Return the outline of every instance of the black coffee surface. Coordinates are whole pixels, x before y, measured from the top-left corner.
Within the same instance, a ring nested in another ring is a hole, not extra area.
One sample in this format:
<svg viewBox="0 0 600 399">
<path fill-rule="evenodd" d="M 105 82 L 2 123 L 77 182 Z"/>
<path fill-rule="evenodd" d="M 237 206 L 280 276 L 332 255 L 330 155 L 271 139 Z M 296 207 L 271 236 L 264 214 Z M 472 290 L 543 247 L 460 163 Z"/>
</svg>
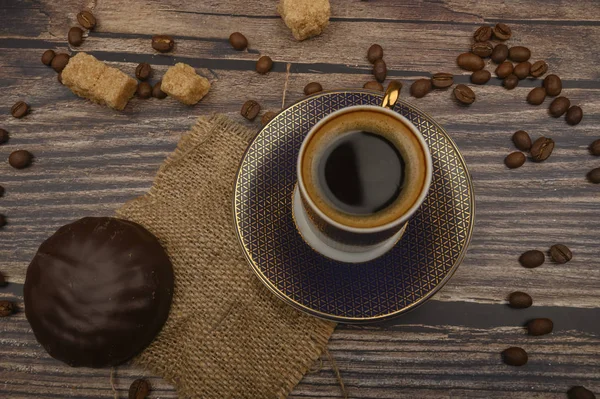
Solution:
<svg viewBox="0 0 600 399">
<path fill-rule="evenodd" d="M 385 208 L 394 202 L 401 192 L 404 179 L 405 163 L 400 153 L 392 143 L 380 135 L 363 131 L 353 131 L 345 134 L 331 144 L 325 151 L 319 162 L 318 168 L 319 184 L 326 198 L 341 211 L 352 214 L 363 215 L 373 214 Z"/>
</svg>

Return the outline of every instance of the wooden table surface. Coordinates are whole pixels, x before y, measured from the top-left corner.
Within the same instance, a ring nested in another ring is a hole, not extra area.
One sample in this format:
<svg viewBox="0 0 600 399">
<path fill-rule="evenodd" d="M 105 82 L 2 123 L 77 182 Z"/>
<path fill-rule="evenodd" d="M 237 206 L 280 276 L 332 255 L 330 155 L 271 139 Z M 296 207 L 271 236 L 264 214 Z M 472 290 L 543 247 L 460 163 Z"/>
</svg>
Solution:
<svg viewBox="0 0 600 399">
<path fill-rule="evenodd" d="M 239 114 L 242 102 L 253 97 L 269 110 L 281 110 L 288 62 L 291 66 L 285 97 L 286 107 L 302 97 L 305 84 L 319 80 L 326 89 L 361 87 L 371 77 L 365 51 L 375 41 L 384 47 L 389 77 L 403 81 L 405 98 L 411 81 L 442 71 L 454 73 L 456 82 L 468 84 L 469 74 L 455 66 L 456 55 L 469 49 L 472 32 L 482 24 L 508 23 L 513 30 L 509 44 L 530 46 L 534 60 L 544 59 L 563 80 L 563 93 L 585 110 L 583 122 L 574 127 L 547 115 L 548 100 L 540 107 L 528 105 L 524 97 L 540 80 L 522 80 L 517 88 L 508 92 L 495 77 L 486 86 L 474 87 L 478 100 L 468 108 L 457 106 L 450 91 L 438 91 L 411 101 L 439 121 L 458 145 L 468 163 L 475 185 L 477 208 L 474 236 L 468 254 L 453 279 L 428 304 L 385 325 L 338 326 L 329 346 L 351 398 L 564 398 L 572 385 L 585 385 L 600 395 L 600 186 L 585 181 L 587 171 L 600 165 L 600 158 L 589 155 L 586 147 L 600 136 L 600 3 L 596 0 L 459 1 L 332 0 L 332 21 L 322 37 L 297 43 L 275 11 L 275 1 L 94 0 L 0 0 L 0 127 L 9 131 L 12 139 L 0 148 L 0 159 L 17 149 L 27 149 L 36 156 L 33 167 L 16 171 L 4 160 L 0 166 L 0 184 L 6 188 L 0 207 L 10 223 L 0 230 L 0 270 L 10 278 L 10 286 L 0 289 L 0 298 L 16 300 L 22 310 L 22 286 L 27 266 L 40 243 L 62 225 L 87 215 L 110 215 L 126 201 L 146 192 L 161 162 L 197 117 L 220 111 L 257 130 L 260 123 L 244 121 Z M 59 51 L 86 51 L 132 75 L 138 62 L 150 62 L 159 78 L 170 65 L 180 61 L 192 65 L 214 85 L 208 96 L 192 108 L 170 99 L 133 99 L 122 113 L 80 99 L 58 83 L 54 71 L 40 63 L 41 52 L 49 48 Z M 37 344 L 22 311 L 0 321 L 0 398 L 113 398 L 108 370 L 72 369 L 50 358 Z M 550 160 L 508 171 L 502 159 L 513 150 L 510 136 L 519 129 L 553 138 L 557 145 Z M 324 355 L 322 367 L 307 375 L 292 393 L 291 398 L 341 398 L 340 390 L 331 366 Z M 561 266 L 550 262 L 536 269 L 523 269 L 517 262 L 519 254 L 528 249 L 545 249 L 560 241 L 573 249 L 573 261 Z M 133 379 L 146 374 L 154 386 L 152 397 L 173 398 L 178 396 L 169 384 L 132 366 L 119 367 L 114 380 L 121 398 Z M 83 8 L 92 8 L 100 23 L 79 48 L 70 48 L 66 42 L 67 30 L 76 24 L 76 14 Z M 556 324 L 553 335 L 527 337 L 522 324 L 532 317 L 551 317 Z M 500 351 L 516 344 L 529 352 L 529 364 L 520 368 L 505 366 L 500 359 Z M 504 299 L 512 290 L 525 290 L 534 297 L 534 306 L 526 310 L 509 310 Z M 152 34 L 172 34 L 178 42 L 175 52 L 158 56 L 149 45 Z M 226 40 L 233 30 L 245 33 L 251 43 L 248 52 L 233 51 Z M 264 77 L 253 70 L 259 54 L 268 54 L 276 61 L 273 71 Z M 32 113 L 22 120 L 11 118 L 10 107 L 19 99 L 32 106 Z"/>
</svg>

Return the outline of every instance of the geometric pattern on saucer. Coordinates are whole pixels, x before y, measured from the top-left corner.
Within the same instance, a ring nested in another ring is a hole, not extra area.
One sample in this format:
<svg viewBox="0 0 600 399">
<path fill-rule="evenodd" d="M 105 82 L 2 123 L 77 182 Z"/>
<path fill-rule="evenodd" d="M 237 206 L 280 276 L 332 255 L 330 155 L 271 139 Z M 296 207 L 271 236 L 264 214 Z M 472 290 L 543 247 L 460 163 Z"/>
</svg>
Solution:
<svg viewBox="0 0 600 399">
<path fill-rule="evenodd" d="M 441 126 L 429 116 L 403 100 L 398 101 L 394 110 L 408 119 L 420 130 L 428 145 L 433 159 L 433 175 L 429 193 L 424 203 L 410 220 L 403 236 L 392 250 L 377 259 L 364 263 L 352 264 L 335 261 L 319 254 L 307 245 L 297 230 L 292 215 L 292 196 L 296 180 L 296 160 L 302 141 L 314 124 L 332 112 L 353 105 L 381 105 L 383 94 L 357 90 L 324 92 L 304 99 L 282 111 L 264 127 L 248 147 L 236 178 L 233 203 L 237 234 L 249 264 L 262 282 L 277 296 L 291 305 L 316 316 L 339 322 L 354 323 L 380 321 L 396 316 L 421 304 L 443 286 L 456 270 L 465 255 L 473 231 L 475 201 L 470 175 L 464 160 L 455 144 Z"/>
</svg>

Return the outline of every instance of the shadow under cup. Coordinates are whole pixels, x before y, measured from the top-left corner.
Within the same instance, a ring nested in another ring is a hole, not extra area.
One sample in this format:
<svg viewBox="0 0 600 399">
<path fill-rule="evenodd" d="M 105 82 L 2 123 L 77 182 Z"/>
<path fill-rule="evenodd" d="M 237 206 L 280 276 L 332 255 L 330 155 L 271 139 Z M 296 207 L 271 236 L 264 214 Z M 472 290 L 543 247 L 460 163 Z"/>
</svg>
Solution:
<svg viewBox="0 0 600 399">
<path fill-rule="evenodd" d="M 375 106 L 353 106 L 334 112 L 316 124 L 303 141 L 298 158 L 298 184 L 294 192 L 293 209 L 296 224 L 305 241 L 318 252 L 335 260 L 353 263 L 365 262 L 382 255 L 394 246 L 401 237 L 407 221 L 423 202 L 428 192 L 432 173 L 432 162 L 428 147 L 419 131 L 405 118 L 392 110 Z M 354 183 L 362 189 L 362 196 L 376 198 L 394 193 L 384 205 L 378 208 L 353 208 L 338 194 L 345 192 L 352 194 Z M 338 169 L 329 167 L 337 163 Z M 349 161 L 347 157 L 353 157 L 354 161 Z M 349 150 L 353 145 L 356 151 Z M 359 158 L 363 161 L 355 162 Z M 353 181 L 360 180 L 360 184 Z"/>
</svg>

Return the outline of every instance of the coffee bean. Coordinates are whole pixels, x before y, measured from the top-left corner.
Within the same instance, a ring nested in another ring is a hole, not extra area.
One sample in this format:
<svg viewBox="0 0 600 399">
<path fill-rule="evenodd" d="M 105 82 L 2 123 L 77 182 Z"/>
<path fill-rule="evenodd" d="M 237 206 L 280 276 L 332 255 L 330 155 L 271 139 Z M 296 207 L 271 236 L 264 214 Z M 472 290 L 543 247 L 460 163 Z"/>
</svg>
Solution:
<svg viewBox="0 0 600 399">
<path fill-rule="evenodd" d="M 77 27 L 71 27 L 68 33 L 68 41 L 71 45 L 76 47 L 80 46 L 83 42 L 83 31 L 81 28 Z"/>
<path fill-rule="evenodd" d="M 510 347 L 505 349 L 502 353 L 503 360 L 505 364 L 513 366 L 522 366 L 526 364 L 528 360 L 528 356 L 526 352 L 522 348 L 518 347 Z"/>
<path fill-rule="evenodd" d="M 421 98 L 430 92 L 432 88 L 432 84 L 431 79 L 418 79 L 411 85 L 410 89 L 410 93 L 413 97 L 417 98 Z"/>
<path fill-rule="evenodd" d="M 457 63 L 459 67 L 466 70 L 473 71 L 477 71 L 483 69 L 485 65 L 485 63 L 482 58 L 474 54 L 469 52 L 470 53 L 464 53 L 460 54 L 457 58 Z"/>
<path fill-rule="evenodd" d="M 86 29 L 92 30 L 96 25 L 96 19 L 92 13 L 88 11 L 82 11 L 77 15 L 77 19 L 80 25 L 84 27 Z"/>
<path fill-rule="evenodd" d="M 363 86 L 363 88 L 371 90 L 379 91 L 383 91 L 384 89 L 380 82 L 374 81 L 368 81 L 370 82 L 366 82 Z"/>
<path fill-rule="evenodd" d="M 235 32 L 230 35 L 229 40 L 230 45 L 236 50 L 241 51 L 246 49 L 248 45 L 248 41 L 247 39 L 242 33 L 238 32 Z"/>
<path fill-rule="evenodd" d="M 62 79 L 62 72 L 59 72 L 57 75 L 57 79 L 60 84 L 63 84 Z"/>
<path fill-rule="evenodd" d="M 260 112 L 261 107 L 260 106 L 256 101 L 252 100 L 249 100 L 244 103 L 242 108 L 241 111 L 241 115 L 245 118 L 251 121 L 255 119 Z"/>
<path fill-rule="evenodd" d="M 538 250 L 529 250 L 522 254 L 519 259 L 520 264 L 524 267 L 529 268 L 534 268 L 538 267 L 544 263 L 545 257 L 544 253 Z"/>
<path fill-rule="evenodd" d="M 562 84 L 561 80 L 558 76 L 554 74 L 549 74 L 551 75 L 546 76 L 543 82 L 543 87 L 546 89 L 547 95 L 551 96 L 555 96 L 559 95 L 562 89 Z"/>
<path fill-rule="evenodd" d="M 12 116 L 16 118 L 22 118 L 29 113 L 29 105 L 23 101 L 18 101 L 12 106 L 11 111 Z"/>
<path fill-rule="evenodd" d="M 27 167 L 31 164 L 33 157 L 31 153 L 25 150 L 16 150 L 10 154 L 8 159 L 9 163 L 13 168 L 18 169 L 22 169 Z"/>
<path fill-rule="evenodd" d="M 488 26 L 482 26 L 476 30 L 473 36 L 474 40 L 477 42 L 484 42 L 490 40 L 490 39 L 492 35 L 492 28 Z"/>
<path fill-rule="evenodd" d="M 512 32 L 509 26 L 503 23 L 497 23 L 493 29 L 493 34 L 496 39 L 504 41 L 510 39 Z"/>
<path fill-rule="evenodd" d="M 261 56 L 257 62 L 256 65 L 256 71 L 261 74 L 265 74 L 269 72 L 272 69 L 273 63 L 272 59 L 268 56 Z"/>
<path fill-rule="evenodd" d="M 384 81 L 387 75 L 387 67 L 385 61 L 382 59 L 378 59 L 380 60 L 375 61 L 372 72 L 377 81 L 382 82 Z"/>
<path fill-rule="evenodd" d="M 370 63 L 373 64 L 378 60 L 382 59 L 383 57 L 383 49 L 381 46 L 377 44 L 373 44 L 373 46 L 372 44 L 368 50 L 367 57 L 367 58 Z"/>
<path fill-rule="evenodd" d="M 527 151 L 531 148 L 532 142 L 530 137 L 526 131 L 520 130 L 513 134 L 512 138 L 513 144 L 514 142 L 515 147 L 522 151 Z"/>
<path fill-rule="evenodd" d="M 572 259 L 572 253 L 570 249 L 566 246 L 562 244 L 554 244 L 550 249 L 550 254 L 553 260 L 557 263 L 562 264 L 566 263 Z"/>
<path fill-rule="evenodd" d="M 490 72 L 486 70 L 478 70 L 480 71 L 475 71 L 471 76 L 470 78 L 471 82 L 475 84 L 482 85 L 486 83 L 490 80 L 491 76 Z"/>
<path fill-rule="evenodd" d="M 6 217 L 2 214 L 0 214 L 0 227 L 2 227 L 6 225 L 7 223 L 6 221 Z"/>
<path fill-rule="evenodd" d="M 167 35 L 156 35 L 152 37 L 152 47 L 157 51 L 163 53 L 169 52 L 173 50 L 175 44 L 174 40 L 171 36 Z"/>
<path fill-rule="evenodd" d="M 554 99 L 549 106 L 549 110 L 550 114 L 554 117 L 559 117 L 566 113 L 570 106 L 570 100 L 563 96 L 559 96 Z"/>
<path fill-rule="evenodd" d="M 140 63 L 136 68 L 135 72 L 136 78 L 143 81 L 148 79 L 151 76 L 152 72 L 152 67 L 147 63 Z"/>
<path fill-rule="evenodd" d="M 162 81 L 158 81 L 153 87 L 152 90 L 152 97 L 159 99 L 163 99 L 167 97 L 167 95 L 166 93 L 162 91 L 161 87 L 162 83 Z"/>
<path fill-rule="evenodd" d="M 510 74 L 504 79 L 503 83 L 504 87 L 508 90 L 511 90 L 518 86 L 519 82 L 519 78 L 514 74 Z"/>
<path fill-rule="evenodd" d="M 453 85 L 453 75 L 449 73 L 436 73 L 432 76 L 431 80 L 432 86 L 437 89 L 444 89 L 449 87 Z"/>
<path fill-rule="evenodd" d="M 544 61 L 543 60 L 539 60 L 532 64 L 531 68 L 530 69 L 531 76 L 535 77 L 539 77 L 543 75 L 547 72 L 548 68 L 548 64 Z"/>
<path fill-rule="evenodd" d="M 147 82 L 140 82 L 138 85 L 136 93 L 139 98 L 143 99 L 147 99 L 151 97 L 152 95 L 152 89 L 151 85 Z"/>
<path fill-rule="evenodd" d="M 276 116 L 276 113 L 271 111 L 266 111 L 261 118 L 261 124 L 264 126 Z"/>
<path fill-rule="evenodd" d="M 55 53 L 53 50 L 46 50 L 43 54 L 41 58 L 41 62 L 45 65 L 50 66 L 51 63 L 56 54 Z"/>
<path fill-rule="evenodd" d="M 150 391 L 150 385 L 147 380 L 141 379 L 136 379 L 131 385 L 129 389 L 128 395 L 128 399 L 145 399 L 148 395 Z"/>
<path fill-rule="evenodd" d="M 491 55 L 491 59 L 496 63 L 499 64 L 503 62 L 507 59 L 509 50 L 508 51 L 508 47 L 504 44 L 499 44 L 495 46 L 493 51 Z"/>
<path fill-rule="evenodd" d="M 578 106 L 571 106 L 567 111 L 565 118 L 566 122 L 570 125 L 576 125 L 580 123 L 583 117 L 583 113 L 581 108 Z"/>
<path fill-rule="evenodd" d="M 553 329 L 553 323 L 551 319 L 545 318 L 538 318 L 532 320 L 527 323 L 527 329 L 529 335 L 536 336 L 545 335 L 551 333 Z"/>
<path fill-rule="evenodd" d="M 513 65 L 510 61 L 505 61 L 496 68 L 495 72 L 497 76 L 498 77 L 502 79 L 506 78 L 508 76 L 513 73 Z"/>
<path fill-rule="evenodd" d="M 589 391 L 589 390 L 582 386 L 574 386 L 567 392 L 568 396 L 568 399 L 596 399 L 596 397 L 593 392 Z"/>
<path fill-rule="evenodd" d="M 507 167 L 511 169 L 519 168 L 520 167 L 525 163 L 526 159 L 526 156 L 521 152 L 517 151 L 510 154 L 505 158 L 504 162 Z"/>
<path fill-rule="evenodd" d="M 531 296 L 523 292 L 517 291 L 510 294 L 509 299 L 509 306 L 516 309 L 520 309 L 529 308 L 533 302 Z"/>
<path fill-rule="evenodd" d="M 0 129 L 0 145 L 6 143 L 9 139 L 9 133 L 5 130 L 4 129 Z"/>
<path fill-rule="evenodd" d="M 317 82 L 311 82 L 304 87 L 304 93 L 305 95 L 309 95 L 317 93 L 323 91 L 323 88 L 321 84 Z"/>
<path fill-rule="evenodd" d="M 472 45 L 471 52 L 475 54 L 480 57 L 484 58 L 488 57 L 492 54 L 494 47 L 491 42 L 477 42 Z"/>
<path fill-rule="evenodd" d="M 508 58 L 516 62 L 522 62 L 526 61 L 530 58 L 531 54 L 530 50 L 527 48 L 523 46 L 515 46 L 510 48 L 508 54 Z"/>
<path fill-rule="evenodd" d="M 15 309 L 14 303 L 9 301 L 4 300 L 0 300 L 0 317 L 5 317 L 9 316 L 14 313 Z"/>
<path fill-rule="evenodd" d="M 475 101 L 476 97 L 474 92 L 467 86 L 462 84 L 460 84 L 455 87 L 453 92 L 456 99 L 460 102 L 464 104 L 471 104 Z"/>
<path fill-rule="evenodd" d="M 532 145 L 530 152 L 533 161 L 540 162 L 544 161 L 549 158 L 555 146 L 555 142 L 551 138 L 547 138 L 542 136 L 535 141 Z"/>
<path fill-rule="evenodd" d="M 542 87 L 538 87 L 531 90 L 527 97 L 527 102 L 528 102 L 533 105 L 538 105 L 542 104 L 545 99 L 546 95 L 546 89 Z"/>
<path fill-rule="evenodd" d="M 587 177 L 590 182 L 595 184 L 599 184 L 600 182 L 600 167 L 593 169 L 589 172 L 588 171 Z"/>
<path fill-rule="evenodd" d="M 69 61 L 70 57 L 69 55 L 64 53 L 59 53 L 61 54 L 57 54 L 52 60 L 51 63 L 51 67 L 57 72 L 61 72 L 65 68 Z"/>
<path fill-rule="evenodd" d="M 518 64 L 514 67 L 513 72 L 520 80 L 525 79 L 528 75 L 529 77 L 531 67 L 531 63 L 527 62 L 522 62 Z"/>
<path fill-rule="evenodd" d="M 8 285 L 8 282 L 7 282 L 5 277 L 3 273 L 1 271 L 0 274 L 0 287 L 4 287 Z"/>
<path fill-rule="evenodd" d="M 590 144 L 589 149 L 590 153 L 595 156 L 600 156 L 600 139 L 598 139 L 596 140 Z M 0 145 L 2 142 L 2 129 L 0 129 Z"/>
</svg>

